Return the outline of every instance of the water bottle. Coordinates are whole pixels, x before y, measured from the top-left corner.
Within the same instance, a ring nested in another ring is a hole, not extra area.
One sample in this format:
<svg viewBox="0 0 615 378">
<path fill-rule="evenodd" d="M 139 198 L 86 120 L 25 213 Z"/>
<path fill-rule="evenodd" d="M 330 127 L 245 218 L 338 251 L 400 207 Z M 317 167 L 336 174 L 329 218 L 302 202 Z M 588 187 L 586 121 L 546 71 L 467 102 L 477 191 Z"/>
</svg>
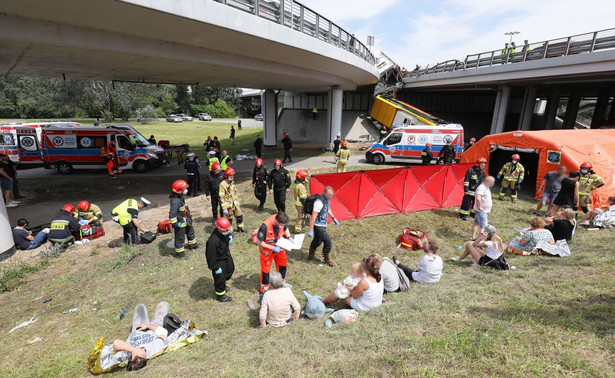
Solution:
<svg viewBox="0 0 615 378">
<path fill-rule="evenodd" d="M 325 322 L 325 327 L 327 328 L 331 328 L 333 326 L 333 322 L 331 318 L 328 318 Z"/>
<path fill-rule="evenodd" d="M 464 247 L 466 246 L 462 245 L 457 247 L 457 251 L 462 251 L 466 248 Z"/>
</svg>

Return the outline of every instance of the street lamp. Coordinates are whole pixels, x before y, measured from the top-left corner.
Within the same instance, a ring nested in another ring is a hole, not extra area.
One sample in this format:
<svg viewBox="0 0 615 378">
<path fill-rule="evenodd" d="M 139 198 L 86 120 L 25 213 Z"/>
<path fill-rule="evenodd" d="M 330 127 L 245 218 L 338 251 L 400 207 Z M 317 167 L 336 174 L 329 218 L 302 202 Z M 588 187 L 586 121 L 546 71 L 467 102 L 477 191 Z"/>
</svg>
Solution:
<svg viewBox="0 0 615 378">
<path fill-rule="evenodd" d="M 504 35 L 509 35 L 510 37 L 509 44 L 512 43 L 512 39 L 514 35 L 519 34 L 521 33 L 518 31 L 512 31 L 504 33 Z"/>
</svg>

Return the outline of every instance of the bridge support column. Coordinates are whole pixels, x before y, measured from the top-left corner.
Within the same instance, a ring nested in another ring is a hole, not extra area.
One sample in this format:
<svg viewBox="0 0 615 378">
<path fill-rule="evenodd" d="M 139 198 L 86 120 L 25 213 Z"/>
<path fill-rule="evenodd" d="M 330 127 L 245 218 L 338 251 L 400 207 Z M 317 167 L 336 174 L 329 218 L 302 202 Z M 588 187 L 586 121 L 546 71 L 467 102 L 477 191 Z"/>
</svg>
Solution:
<svg viewBox="0 0 615 378">
<path fill-rule="evenodd" d="M 276 92 L 270 89 L 266 89 L 261 96 L 261 109 L 263 116 L 263 142 L 265 146 L 276 146 L 277 142 L 277 121 L 278 117 L 277 110 L 277 96 Z"/>
<path fill-rule="evenodd" d="M 581 92 L 573 92 L 573 94 L 569 97 L 566 109 L 564 120 L 562 127 L 564 129 L 572 129 L 575 127 L 576 121 L 581 99 Z"/>
<path fill-rule="evenodd" d="M 532 118 L 534 110 L 536 103 L 536 98 L 537 88 L 532 86 L 526 87 L 523 101 L 519 119 L 518 130 L 530 130 Z"/>
<path fill-rule="evenodd" d="M 12 229 L 9 220 L 8 216 L 3 199 L 0 199 L 0 262 L 10 257 L 15 254 L 16 250 L 13 240 L 12 233 Z"/>
<path fill-rule="evenodd" d="M 560 101 L 560 96 L 561 92 L 558 88 L 554 88 L 551 92 L 547 101 L 547 105 L 544 118 L 544 129 L 553 129 L 555 125 L 555 121 Z"/>
<path fill-rule="evenodd" d="M 336 135 L 341 134 L 342 117 L 343 101 L 343 90 L 338 87 L 333 87 L 329 90 L 328 97 L 328 116 L 327 123 L 328 129 L 327 138 L 327 142 L 330 143 L 336 138 Z"/>
<path fill-rule="evenodd" d="M 604 121 L 607 117 L 606 111 L 609 103 L 610 98 L 610 94 L 608 90 L 604 90 L 600 92 L 600 93 L 597 99 L 592 120 L 591 128 L 595 128 L 597 123 Z"/>
<path fill-rule="evenodd" d="M 284 108 L 289 109 L 293 109 L 294 107 L 294 99 L 295 93 L 291 92 L 285 92 L 284 95 Z"/>
<path fill-rule="evenodd" d="M 608 117 L 607 119 L 610 121 L 615 121 L 615 96 L 611 102 L 611 107 L 609 112 Z"/>
<path fill-rule="evenodd" d="M 506 120 L 508 105 L 510 97 L 510 87 L 503 84 L 498 90 L 494 110 L 492 121 L 491 130 L 490 134 L 497 134 L 503 132 Z"/>
</svg>

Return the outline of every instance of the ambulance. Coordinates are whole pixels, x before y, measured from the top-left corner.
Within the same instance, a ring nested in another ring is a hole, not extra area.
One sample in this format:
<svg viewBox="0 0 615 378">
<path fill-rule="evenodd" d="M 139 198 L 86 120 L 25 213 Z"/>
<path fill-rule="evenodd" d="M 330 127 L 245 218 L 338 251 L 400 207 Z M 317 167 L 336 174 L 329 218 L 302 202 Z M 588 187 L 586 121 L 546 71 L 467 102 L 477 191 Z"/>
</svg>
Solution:
<svg viewBox="0 0 615 378">
<path fill-rule="evenodd" d="M 131 126 L 127 125 L 80 127 L 73 127 L 50 125 L 42 129 L 42 137 L 41 150 L 44 168 L 55 169 L 62 174 L 68 174 L 77 169 L 105 169 L 106 165 L 101 155 L 101 148 L 108 145 L 112 141 L 116 144 L 118 162 L 121 169 L 132 169 L 141 174 L 149 169 L 162 165 L 167 160 L 163 149 L 152 144 L 142 135 Z"/>
</svg>

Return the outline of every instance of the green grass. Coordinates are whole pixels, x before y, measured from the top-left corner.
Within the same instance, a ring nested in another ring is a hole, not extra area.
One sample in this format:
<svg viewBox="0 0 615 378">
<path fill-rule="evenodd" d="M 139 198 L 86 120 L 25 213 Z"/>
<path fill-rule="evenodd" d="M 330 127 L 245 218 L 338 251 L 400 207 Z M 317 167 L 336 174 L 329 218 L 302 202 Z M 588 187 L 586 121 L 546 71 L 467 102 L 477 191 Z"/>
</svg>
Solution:
<svg viewBox="0 0 615 378">
<path fill-rule="evenodd" d="M 30 265 L 23 262 L 15 263 L 5 263 L 0 266 L 0 292 L 11 292 L 27 282 L 27 277 L 47 267 L 50 263 L 48 259 L 43 259 L 35 264 Z"/>
<path fill-rule="evenodd" d="M 348 274 L 350 264 L 375 251 L 384 256 L 397 255 L 401 261 L 415 267 L 422 253 L 395 249 L 396 238 L 404 226 L 425 228 L 440 245 L 440 253 L 445 261 L 444 276 L 438 284 L 428 285 L 413 284 L 408 292 L 387 295 L 388 303 L 360 317 L 357 324 L 339 324 L 327 330 L 321 320 L 304 320 L 280 329 L 257 330 L 258 314 L 248 308 L 247 299 L 257 300 L 259 261 L 257 248 L 248 241 L 248 234 L 238 234 L 231 248 L 237 270 L 229 284 L 234 302 L 219 305 L 213 298 L 213 282 L 201 247 L 188 261 L 173 260 L 165 246 L 172 236 L 160 236 L 153 244 L 107 250 L 106 244 L 96 256 L 70 256 L 70 250 L 54 261 L 53 267 L 31 276 L 18 290 L 0 294 L 0 315 L 7 330 L 32 316 L 39 316 L 39 322 L 4 336 L 0 349 L 0 376 L 87 376 L 86 359 L 97 338 L 125 338 L 129 332 L 133 307 L 143 301 L 151 312 L 161 299 L 170 302 L 172 312 L 211 332 L 200 342 L 152 360 L 142 373 L 148 376 L 249 376 L 262 375 L 305 376 L 613 376 L 615 360 L 615 310 L 613 230 L 595 231 L 578 230 L 571 245 L 573 256 L 563 259 L 535 256 L 506 256 L 516 270 L 498 272 L 449 261 L 457 254 L 456 247 L 469 238 L 471 224 L 457 219 L 454 208 L 345 221 L 329 230 L 334 242 L 333 256 L 339 264 L 335 269 L 306 262 L 307 248 L 289 254 L 288 280 L 301 304 L 306 302 L 300 290 L 307 289 L 311 294 L 326 295 Z M 506 241 L 516 234 L 515 229 L 526 227 L 535 201 L 523 198 L 516 204 L 496 201 L 490 218 Z M 256 228 L 268 213 L 254 213 L 257 203 L 247 182 L 239 185 L 248 231 Z M 209 222 L 210 206 L 191 203 L 199 241 L 203 245 L 212 229 Z M 124 320 L 117 318 L 124 307 L 132 309 Z M 44 342 L 28 346 L 26 342 L 38 336 Z M 32 299 L 42 296 L 54 299 L 46 304 Z M 79 307 L 78 313 L 63 313 L 72 307 Z M 273 210 L 272 198 L 268 198 L 266 209 Z M 83 265 L 72 266 L 74 258 Z M 289 214 L 295 216 L 288 200 Z"/>
</svg>

